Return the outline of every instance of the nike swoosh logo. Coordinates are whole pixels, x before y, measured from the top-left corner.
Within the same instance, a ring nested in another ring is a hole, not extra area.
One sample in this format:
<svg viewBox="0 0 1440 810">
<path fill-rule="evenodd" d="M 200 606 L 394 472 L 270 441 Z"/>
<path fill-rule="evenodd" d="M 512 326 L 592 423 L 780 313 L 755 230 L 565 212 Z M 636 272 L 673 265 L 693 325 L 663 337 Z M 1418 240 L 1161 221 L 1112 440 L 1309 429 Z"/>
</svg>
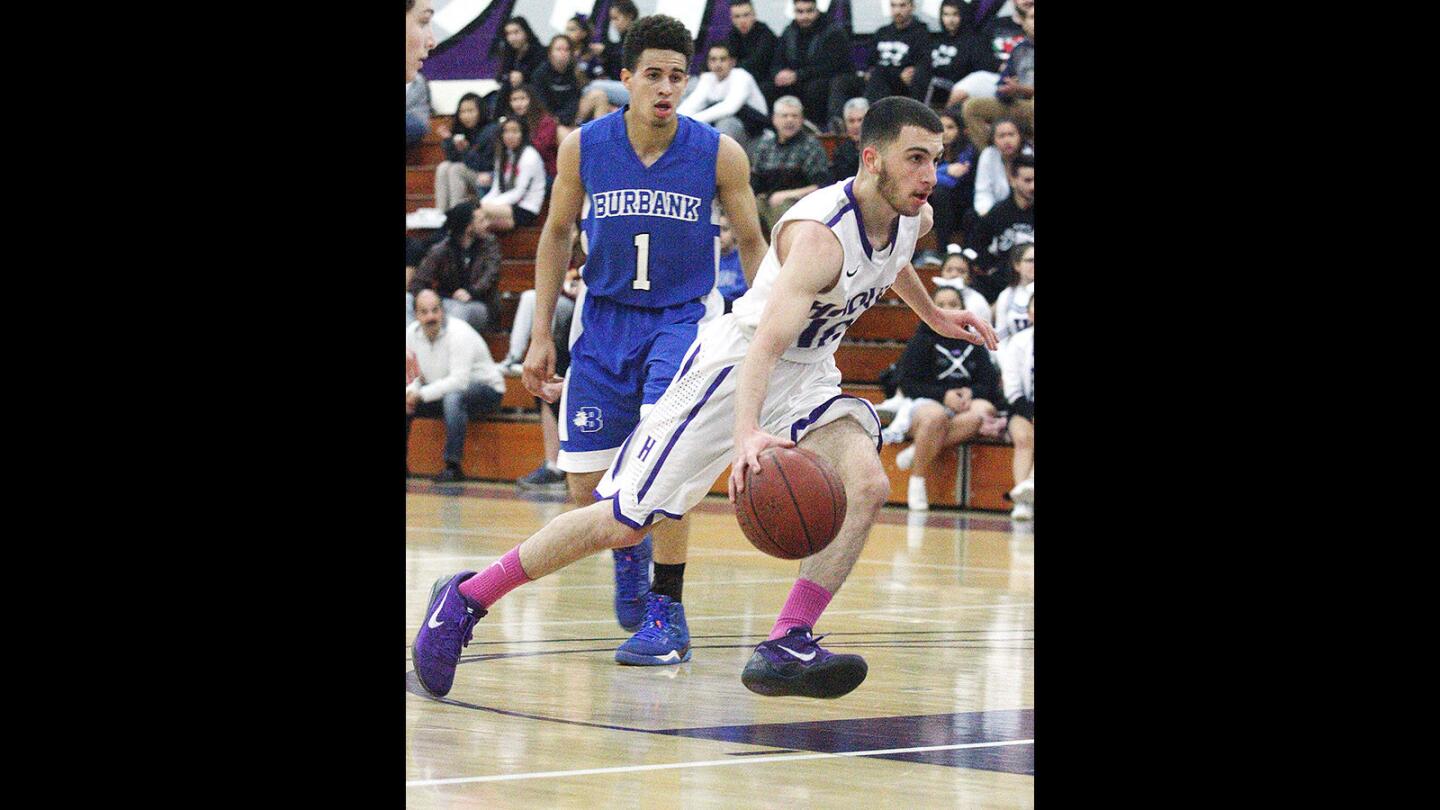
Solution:
<svg viewBox="0 0 1440 810">
<path fill-rule="evenodd" d="M 858 273 L 859 267 L 858 265 L 855 269 L 846 273 L 846 277 L 852 277 Z"/>
<path fill-rule="evenodd" d="M 803 655 L 781 645 L 776 646 L 800 660 L 808 662 L 815 657 L 817 653 L 813 652 Z"/>
<path fill-rule="evenodd" d="M 442 598 L 442 602 L 437 607 L 427 623 L 428 627 L 432 629 L 442 626 L 445 623 L 435 621 L 448 598 L 448 588 Z"/>
</svg>

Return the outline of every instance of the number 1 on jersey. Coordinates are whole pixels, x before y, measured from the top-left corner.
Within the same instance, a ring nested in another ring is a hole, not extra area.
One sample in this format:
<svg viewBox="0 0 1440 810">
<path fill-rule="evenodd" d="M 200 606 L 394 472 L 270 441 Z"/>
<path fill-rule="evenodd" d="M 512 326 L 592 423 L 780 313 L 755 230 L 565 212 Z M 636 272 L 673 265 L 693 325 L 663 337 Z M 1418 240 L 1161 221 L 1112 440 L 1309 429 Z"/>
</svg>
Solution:
<svg viewBox="0 0 1440 810">
<path fill-rule="evenodd" d="M 646 233 L 636 234 L 634 244 L 637 249 L 637 275 L 632 284 L 633 289 L 649 291 L 651 286 L 648 276 L 648 257 L 650 238 L 650 234 Z"/>
</svg>

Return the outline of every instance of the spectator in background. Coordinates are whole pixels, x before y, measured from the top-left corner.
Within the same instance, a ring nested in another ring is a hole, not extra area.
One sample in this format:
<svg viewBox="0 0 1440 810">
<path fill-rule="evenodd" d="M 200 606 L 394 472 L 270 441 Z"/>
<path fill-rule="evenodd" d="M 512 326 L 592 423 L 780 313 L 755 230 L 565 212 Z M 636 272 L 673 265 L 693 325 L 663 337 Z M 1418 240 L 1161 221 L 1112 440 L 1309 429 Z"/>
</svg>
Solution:
<svg viewBox="0 0 1440 810">
<path fill-rule="evenodd" d="M 872 103 L 891 95 L 907 96 L 923 101 L 930 82 L 931 34 L 927 27 L 914 19 L 914 0 L 888 0 L 893 22 L 876 30 L 869 57 L 869 65 L 864 95 Z"/>
<path fill-rule="evenodd" d="M 571 40 L 565 34 L 556 34 L 551 40 L 547 50 L 548 58 L 534 73 L 529 82 L 534 91 L 534 97 L 542 102 L 566 131 L 557 135 L 561 140 L 574 124 L 581 95 L 581 78 L 579 74 Z"/>
<path fill-rule="evenodd" d="M 765 130 L 768 124 L 766 102 L 754 78 L 742 68 L 737 68 L 727 43 L 715 43 L 709 50 L 707 58 L 708 71 L 702 74 L 694 88 L 677 107 L 677 112 L 714 127 L 721 132 L 732 137 L 743 147 Z"/>
<path fill-rule="evenodd" d="M 442 125 L 438 132 L 446 159 L 437 165 L 435 173 L 435 208 L 446 213 L 453 205 L 473 199 L 479 173 L 494 161 L 490 145 L 481 141 L 481 131 L 487 123 L 484 102 L 478 94 L 471 92 L 461 97 L 450 128 Z"/>
<path fill-rule="evenodd" d="M 846 136 L 835 148 L 830 165 L 829 182 L 835 183 L 857 175 L 860 161 L 859 139 L 863 120 L 869 108 L 869 102 L 863 97 L 848 99 L 843 108 L 843 116 Z"/>
<path fill-rule="evenodd" d="M 407 146 L 417 143 L 430 131 L 430 122 L 431 110 L 428 84 L 423 74 L 417 73 L 414 80 L 406 85 L 406 142 Z"/>
<path fill-rule="evenodd" d="M 598 59 L 603 66 L 603 78 L 593 78 L 586 87 L 574 122 L 576 126 L 604 115 L 629 102 L 629 91 L 620 80 L 621 76 L 624 37 L 639 15 L 638 9 L 632 0 L 613 0 L 609 7 L 610 39 L 603 43 L 592 43 L 589 47 L 590 60 Z"/>
<path fill-rule="evenodd" d="M 521 17 L 509 17 L 501 31 L 501 37 L 490 46 L 491 57 L 500 52 L 500 72 L 494 75 L 501 87 L 490 99 L 490 118 L 499 118 L 505 114 L 505 99 L 510 98 L 510 90 L 525 84 L 544 61 L 544 46 L 540 44 L 540 37 L 530 28 L 530 21 Z"/>
<path fill-rule="evenodd" d="M 559 141 L 557 120 L 548 110 L 544 101 L 539 98 L 527 83 L 512 90 L 509 99 L 509 107 L 513 116 L 525 121 L 531 144 L 541 156 L 547 178 L 555 177 Z"/>
<path fill-rule="evenodd" d="M 767 232 L 784 213 L 800 199 L 829 181 L 829 168 L 824 148 L 814 136 L 802 128 L 803 106 L 795 96 L 785 96 L 776 100 L 772 117 L 775 132 L 767 132 L 755 146 L 751 177 L 752 188 L 755 193 L 763 231 Z"/>
<path fill-rule="evenodd" d="M 504 381 L 494 363 L 484 339 L 464 321 L 447 317 L 438 295 L 432 290 L 423 290 L 414 298 L 415 320 L 406 327 L 406 353 L 414 352 L 421 375 L 406 386 L 406 451 L 408 468 L 408 438 L 414 417 L 442 417 L 445 423 L 446 439 L 443 452 L 444 470 L 436 479 L 443 482 L 462 480 L 461 463 L 468 422 L 498 409 L 505 390 Z"/>
<path fill-rule="evenodd" d="M 926 480 L 933 462 L 943 450 L 975 438 L 987 427 L 992 437 L 997 437 L 1004 424 L 995 420 L 997 413 L 995 405 L 1001 394 L 999 376 L 986 349 L 960 339 L 941 336 L 922 321 L 909 342 L 899 362 L 900 387 L 911 400 L 908 436 L 914 440 L 913 445 L 896 456 L 897 468 L 912 470 L 908 486 L 908 505 L 912 511 L 928 511 Z M 945 309 L 964 309 L 963 300 L 959 291 L 949 287 L 939 287 L 932 295 L 936 305 Z"/>
<path fill-rule="evenodd" d="M 1028 520 L 1034 518 L 1034 404 L 1035 400 L 1034 349 L 1034 296 L 1032 292 L 1028 305 L 1028 313 L 1031 326 L 1011 337 L 1001 351 L 1001 363 L 1004 392 L 1010 413 L 1008 427 L 1014 448 L 1012 471 L 1016 484 L 1009 494 L 1015 505 L 1011 514 L 1012 520 Z"/>
<path fill-rule="evenodd" d="M 1002 290 L 996 301 L 994 320 L 996 334 L 1002 352 L 1005 340 L 1031 326 L 1027 307 L 1034 290 L 1034 242 L 1019 244 L 1012 248 L 1009 255 L 1010 273 L 1009 286 Z"/>
<path fill-rule="evenodd" d="M 497 239 L 489 230 L 489 219 L 485 211 L 472 202 L 464 202 L 452 207 L 446 216 L 445 236 L 427 252 L 407 288 L 407 308 L 414 310 L 414 296 L 423 290 L 433 290 L 441 297 L 447 313 L 463 320 L 477 332 L 482 332 L 499 319 L 498 285 L 501 263 L 501 253 Z M 414 316 L 407 312 L 407 325 Z"/>
<path fill-rule="evenodd" d="M 958 291 L 962 298 L 963 309 L 969 310 L 988 322 L 993 322 L 992 309 L 982 294 L 967 286 L 972 262 L 977 256 L 973 249 L 963 249 L 957 244 L 950 244 L 939 273 L 934 279 L 936 287 L 949 287 Z"/>
<path fill-rule="evenodd" d="M 525 83 L 545 60 L 546 52 L 524 16 L 515 16 L 506 21 L 503 27 L 503 37 L 492 45 L 492 52 L 498 49 L 501 53 L 501 67 L 497 76 L 500 86 L 495 97 L 495 105 L 490 112 L 495 119 L 506 114 L 505 105 L 512 89 Z"/>
<path fill-rule="evenodd" d="M 773 77 L 757 78 L 767 99 L 772 101 L 782 94 L 798 97 L 809 120 L 818 128 L 828 127 L 830 118 L 837 115 L 844 101 L 850 94 L 845 92 L 846 79 L 853 79 L 854 66 L 850 52 L 849 38 L 841 27 L 820 16 L 815 0 L 794 0 L 794 21 L 782 31 L 772 63 Z"/>
<path fill-rule="evenodd" d="M 934 216 L 934 228 L 938 242 L 947 245 L 959 227 L 963 213 L 969 210 L 974 189 L 974 175 L 971 170 L 976 160 L 976 150 L 960 132 L 959 113 L 952 108 L 939 114 L 942 124 L 942 159 L 936 170 L 936 183 L 930 198 Z"/>
<path fill-rule="evenodd" d="M 491 221 L 491 231 L 504 232 L 517 227 L 528 227 L 536 221 L 544 204 L 546 189 L 545 167 L 541 156 L 529 141 L 528 127 L 522 118 L 503 119 L 494 147 L 495 157 L 493 185 L 480 202 Z"/>
<path fill-rule="evenodd" d="M 730 5 L 730 15 L 732 26 L 726 41 L 729 51 L 736 61 L 736 66 L 744 69 L 754 77 L 758 83 L 771 80 L 774 74 L 772 64 L 778 41 L 776 34 L 763 22 L 757 21 L 753 3 L 748 0 L 735 0 Z"/>
<path fill-rule="evenodd" d="M 722 213 L 719 219 L 720 236 L 717 287 L 724 300 L 724 312 L 730 312 L 734 301 L 747 292 L 748 287 L 744 274 L 737 243 L 731 226 L 727 216 Z"/>
<path fill-rule="evenodd" d="M 565 22 L 564 32 L 570 39 L 577 58 L 577 69 L 586 84 L 595 79 L 604 78 L 604 64 L 600 58 L 592 58 L 590 50 L 594 36 L 594 28 L 585 15 L 578 13 Z"/>
<path fill-rule="evenodd" d="M 976 73 L 990 74 L 986 80 L 992 89 L 998 79 L 999 62 L 980 33 L 972 29 L 968 5 L 960 0 L 943 0 L 940 9 L 941 33 L 934 38 L 934 46 L 931 52 L 931 88 L 926 101 L 949 107 L 961 104 L 969 97 L 964 80 Z"/>
<path fill-rule="evenodd" d="M 989 97 L 974 97 L 965 101 L 962 108 L 968 137 L 979 146 L 984 146 L 992 123 L 1003 115 L 1019 123 L 1024 134 L 1034 140 L 1034 9 L 1032 5 L 1022 22 L 1024 37 L 1015 44 L 1009 57 L 1002 66 L 994 93 Z"/>
<path fill-rule="evenodd" d="M 1035 241 L 1034 210 L 1035 164 L 1034 157 L 1021 153 L 1012 160 L 1009 179 L 1011 190 L 1010 196 L 993 206 L 985 216 L 979 217 L 966 235 L 966 245 L 979 255 L 970 281 L 991 303 L 1009 283 L 1010 277 L 1004 259 L 1016 244 Z"/>
<path fill-rule="evenodd" d="M 1029 144 L 1023 143 L 1019 124 L 1012 119 L 1000 117 L 991 128 L 991 142 L 980 154 L 976 172 L 973 208 L 978 216 L 986 215 L 996 202 L 1010 196 L 1009 173 L 1014 157 L 1023 152 L 1033 156 L 1034 150 Z"/>
<path fill-rule="evenodd" d="M 558 456 L 560 445 L 558 432 L 559 402 L 546 402 L 537 396 L 535 400 L 540 412 L 542 436 L 545 458 L 537 469 L 517 480 L 521 489 L 561 489 L 566 481 L 565 473 L 558 468 Z M 556 363 L 555 374 L 562 377 L 567 373 L 570 361 L 569 340 L 577 298 L 584 287 L 582 276 L 583 267 L 572 267 L 567 274 L 561 289 L 552 323 L 552 332 L 556 349 Z M 502 365 L 502 372 L 507 376 L 519 377 L 533 322 L 535 293 L 533 289 L 523 292 L 517 313 L 507 360 L 513 355 L 519 358 L 508 368 Z"/>
</svg>

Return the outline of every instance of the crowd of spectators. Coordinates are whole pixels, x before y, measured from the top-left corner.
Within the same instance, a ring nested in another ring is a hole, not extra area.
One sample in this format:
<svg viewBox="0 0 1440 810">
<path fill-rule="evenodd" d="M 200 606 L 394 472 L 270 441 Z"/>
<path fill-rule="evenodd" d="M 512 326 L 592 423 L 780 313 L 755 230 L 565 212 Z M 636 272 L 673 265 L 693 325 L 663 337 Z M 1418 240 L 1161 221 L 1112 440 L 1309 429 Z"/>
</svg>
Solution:
<svg viewBox="0 0 1440 810">
<path fill-rule="evenodd" d="M 1013 517 L 1033 518 L 1034 96 L 1034 0 L 1008 0 L 1000 5 L 943 0 L 936 31 L 915 15 L 915 0 L 890 0 L 891 22 L 868 36 L 869 48 L 852 47 L 851 34 L 810 0 L 792 0 L 793 20 L 777 33 L 757 18 L 752 2 L 731 0 L 729 31 L 705 51 L 704 71 L 691 76 L 677 112 L 713 126 L 745 147 L 764 233 L 798 200 L 815 189 L 853 176 L 859 167 L 859 129 L 870 104 L 889 95 L 905 95 L 928 103 L 941 115 L 943 152 L 931 198 L 936 241 L 949 247 L 933 280 L 938 305 L 975 311 L 993 322 L 1004 343 L 998 352 L 965 351 L 921 325 L 896 368 L 897 394 L 885 405 L 895 417 L 886 439 L 913 442 L 900 456 L 911 473 L 911 509 L 928 509 L 924 478 L 942 448 L 973 439 L 1009 436 L 1016 449 Z M 407 345 L 429 334 L 416 326 L 422 291 L 434 292 L 441 321 L 448 315 L 477 333 L 499 330 L 498 278 L 500 254 L 495 234 L 537 223 L 556 172 L 557 147 L 568 132 L 629 102 L 621 77 L 622 37 L 640 14 L 632 0 L 613 0 L 603 32 L 579 14 L 543 46 L 524 16 L 507 19 L 492 52 L 499 62 L 496 93 L 462 96 L 451 119 L 436 128 L 445 155 L 435 171 L 435 207 L 447 216 L 432 245 L 407 237 Z M 722 216 L 719 285 L 728 305 L 746 290 L 738 253 Z M 423 75 L 407 86 L 407 146 L 429 133 L 429 91 Z M 546 412 L 547 463 L 524 480 L 547 485 L 557 475 L 549 449 L 555 414 Z M 493 367 L 516 371 L 529 328 L 512 337 L 509 356 Z M 569 318 L 579 277 L 575 269 L 555 316 Z M 516 327 L 533 311 L 533 291 L 520 296 Z M 422 370 L 419 390 L 424 391 L 433 370 Z M 407 427 L 412 387 L 407 374 Z M 821 134 L 834 139 L 827 153 Z"/>
</svg>

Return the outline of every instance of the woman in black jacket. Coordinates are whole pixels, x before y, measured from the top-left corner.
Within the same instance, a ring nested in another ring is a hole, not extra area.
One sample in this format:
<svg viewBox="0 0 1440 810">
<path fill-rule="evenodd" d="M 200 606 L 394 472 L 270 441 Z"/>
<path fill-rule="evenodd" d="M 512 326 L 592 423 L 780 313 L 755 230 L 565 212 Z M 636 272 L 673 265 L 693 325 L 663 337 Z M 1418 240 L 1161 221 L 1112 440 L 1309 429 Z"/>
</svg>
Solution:
<svg viewBox="0 0 1440 810">
<path fill-rule="evenodd" d="M 491 118 L 496 118 L 509 112 L 505 107 L 511 89 L 527 82 L 532 73 L 545 61 L 546 51 L 524 16 L 515 16 L 506 21 L 503 27 L 503 35 L 492 45 L 492 53 L 499 52 L 503 61 L 496 77 L 500 84 L 499 92 L 492 96 Z"/>
<path fill-rule="evenodd" d="M 493 152 L 481 133 L 488 122 L 484 102 L 477 93 L 464 94 L 457 105 L 457 111 L 450 126 L 441 126 L 438 132 L 446 159 L 437 165 L 435 175 L 435 207 L 443 213 L 459 203 L 475 198 L 477 175 L 493 161 Z"/>
<path fill-rule="evenodd" d="M 907 435 L 915 443 L 897 456 L 897 467 L 912 470 L 909 482 L 908 498 L 910 510 L 923 511 L 929 509 L 925 481 L 932 464 L 942 451 L 984 434 L 994 438 L 1005 426 L 1004 420 L 998 420 L 994 402 L 1002 401 L 999 375 L 986 349 L 959 339 L 941 336 L 921 322 L 899 362 L 900 389 L 914 401 Z M 936 305 L 948 309 L 964 309 L 959 291 L 940 286 L 933 295 Z"/>
</svg>

